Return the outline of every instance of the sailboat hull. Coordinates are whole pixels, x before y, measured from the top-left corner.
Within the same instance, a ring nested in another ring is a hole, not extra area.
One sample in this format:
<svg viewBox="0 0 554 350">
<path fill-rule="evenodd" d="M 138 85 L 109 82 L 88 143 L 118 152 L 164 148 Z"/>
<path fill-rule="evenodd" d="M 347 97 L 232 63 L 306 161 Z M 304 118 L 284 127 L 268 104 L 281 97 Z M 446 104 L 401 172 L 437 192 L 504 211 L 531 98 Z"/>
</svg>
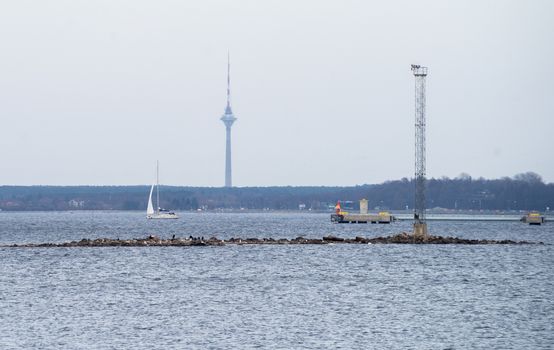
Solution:
<svg viewBox="0 0 554 350">
<path fill-rule="evenodd" d="M 147 219 L 177 219 L 180 217 L 176 214 L 172 213 L 153 213 L 155 214 L 147 215 Z"/>
</svg>

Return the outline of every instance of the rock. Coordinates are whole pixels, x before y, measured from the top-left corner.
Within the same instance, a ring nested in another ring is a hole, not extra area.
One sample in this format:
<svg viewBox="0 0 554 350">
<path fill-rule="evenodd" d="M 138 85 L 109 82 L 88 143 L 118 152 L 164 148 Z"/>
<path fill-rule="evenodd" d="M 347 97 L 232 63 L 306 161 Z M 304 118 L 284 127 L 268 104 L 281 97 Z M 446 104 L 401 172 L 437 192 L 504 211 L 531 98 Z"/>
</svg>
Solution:
<svg viewBox="0 0 554 350">
<path fill-rule="evenodd" d="M 327 242 L 322 239 L 310 239 L 306 241 L 306 244 L 327 244 Z"/>
<path fill-rule="evenodd" d="M 344 242 L 345 239 L 343 238 L 338 237 L 330 235 L 328 236 L 323 237 L 324 242 L 325 241 L 334 242 Z"/>
</svg>

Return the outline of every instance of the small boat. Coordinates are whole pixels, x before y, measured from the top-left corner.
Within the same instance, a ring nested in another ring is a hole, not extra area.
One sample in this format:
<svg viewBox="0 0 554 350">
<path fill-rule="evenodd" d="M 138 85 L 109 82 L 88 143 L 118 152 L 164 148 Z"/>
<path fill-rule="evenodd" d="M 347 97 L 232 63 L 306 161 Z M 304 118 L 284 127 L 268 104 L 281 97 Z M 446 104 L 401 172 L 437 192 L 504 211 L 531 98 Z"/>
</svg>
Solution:
<svg viewBox="0 0 554 350">
<path fill-rule="evenodd" d="M 177 219 L 180 217 L 172 211 L 166 209 L 160 208 L 159 201 L 159 163 L 157 162 L 157 176 L 156 185 L 153 184 L 150 191 L 146 215 L 147 219 Z M 156 205 L 157 210 L 154 210 L 152 199 L 153 191 L 156 186 L 156 198 L 157 196 Z"/>
</svg>

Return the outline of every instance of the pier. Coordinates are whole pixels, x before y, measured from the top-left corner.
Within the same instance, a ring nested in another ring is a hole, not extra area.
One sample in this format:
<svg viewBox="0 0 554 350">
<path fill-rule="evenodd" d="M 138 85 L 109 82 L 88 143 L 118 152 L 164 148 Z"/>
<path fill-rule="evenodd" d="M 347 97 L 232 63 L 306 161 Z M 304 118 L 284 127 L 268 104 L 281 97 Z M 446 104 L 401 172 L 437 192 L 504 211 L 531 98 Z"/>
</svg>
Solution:
<svg viewBox="0 0 554 350">
<path fill-rule="evenodd" d="M 455 214 L 451 215 L 445 214 L 436 214 L 432 215 L 427 215 L 426 218 L 427 221 L 465 221 L 488 222 L 517 222 L 521 221 L 521 217 L 516 215 L 465 215 Z M 408 221 L 413 220 L 413 215 L 409 214 L 396 214 L 394 219 L 401 221 Z"/>
<path fill-rule="evenodd" d="M 357 223 L 361 224 L 361 223 L 365 224 L 370 223 L 377 224 L 375 223 L 384 224 L 389 224 L 395 220 L 394 216 L 387 213 L 382 213 L 384 214 L 378 213 L 380 214 L 331 214 L 331 221 L 337 223 Z"/>
<path fill-rule="evenodd" d="M 532 211 L 523 216 L 516 214 L 510 214 L 506 215 L 500 214 L 426 214 L 426 220 L 431 221 L 463 221 L 486 222 L 520 222 L 527 223 L 531 225 L 540 225 L 552 220 L 536 211 Z M 331 221 L 335 223 L 370 223 L 389 224 L 395 221 L 410 221 L 414 220 L 414 214 L 405 212 L 394 215 L 386 211 L 382 211 L 375 214 L 368 213 L 368 202 L 366 199 L 360 200 L 360 209 L 359 213 L 351 213 L 342 211 L 340 200 L 335 207 L 335 213 L 331 215 Z"/>
<path fill-rule="evenodd" d="M 486 222 L 519 222 L 528 223 L 532 225 L 539 225 L 548 221 L 552 221 L 544 216 L 534 217 L 527 215 L 522 217 L 518 215 L 474 215 L 452 214 L 453 215 L 445 214 L 433 214 L 431 215 L 427 215 L 426 220 L 429 221 L 463 221 Z M 408 221 L 413 220 L 413 215 L 409 214 L 395 214 L 394 219 L 401 221 Z"/>
</svg>

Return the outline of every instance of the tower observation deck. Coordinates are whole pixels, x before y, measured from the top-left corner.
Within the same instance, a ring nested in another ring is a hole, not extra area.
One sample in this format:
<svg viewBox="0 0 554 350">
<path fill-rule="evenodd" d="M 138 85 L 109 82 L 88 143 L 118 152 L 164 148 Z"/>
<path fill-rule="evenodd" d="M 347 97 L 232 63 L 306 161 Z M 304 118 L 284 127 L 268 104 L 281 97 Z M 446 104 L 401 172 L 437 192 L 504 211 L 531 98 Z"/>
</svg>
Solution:
<svg viewBox="0 0 554 350">
<path fill-rule="evenodd" d="M 234 123 L 237 119 L 234 115 L 231 108 L 230 97 L 230 58 L 228 54 L 227 91 L 227 102 L 225 110 L 223 115 L 220 119 L 224 124 L 226 128 L 226 145 L 225 168 L 225 187 L 232 187 L 232 167 L 231 144 L 231 128 Z"/>
</svg>

